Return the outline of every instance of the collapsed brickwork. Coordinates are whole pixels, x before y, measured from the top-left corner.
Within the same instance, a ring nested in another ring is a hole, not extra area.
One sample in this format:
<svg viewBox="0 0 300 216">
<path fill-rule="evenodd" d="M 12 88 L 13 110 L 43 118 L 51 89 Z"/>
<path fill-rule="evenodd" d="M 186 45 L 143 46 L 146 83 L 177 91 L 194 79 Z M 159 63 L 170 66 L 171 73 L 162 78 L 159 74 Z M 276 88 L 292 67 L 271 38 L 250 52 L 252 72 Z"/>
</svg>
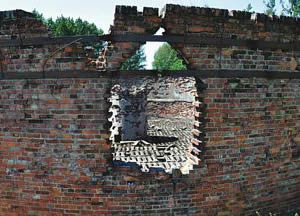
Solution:
<svg viewBox="0 0 300 216">
<path fill-rule="evenodd" d="M 109 100 L 112 104 L 109 111 L 113 115 L 108 119 L 112 125 L 110 129 L 111 135 L 110 140 L 113 142 L 125 141 L 134 140 L 139 140 L 145 138 L 147 135 L 147 96 L 145 88 L 134 88 L 129 85 L 113 85 L 111 92 L 111 96 Z"/>
<path fill-rule="evenodd" d="M 161 170 L 171 174 L 175 169 L 179 170 L 184 174 L 188 174 L 193 169 L 193 165 L 198 164 L 199 159 L 190 152 L 200 153 L 199 149 L 196 152 L 191 143 L 192 136 L 191 135 L 194 119 L 193 115 L 194 111 L 193 104 L 196 91 L 195 81 L 193 77 L 187 78 L 161 77 L 154 80 L 153 77 L 141 77 L 133 78 L 120 79 L 117 85 L 112 86 L 111 96 L 109 100 L 112 104 L 109 111 L 113 115 L 108 119 L 111 124 L 110 132 L 111 132 L 110 140 L 112 141 L 113 155 L 113 160 L 116 165 L 134 166 L 139 166 L 143 172 L 150 172 L 154 170 Z M 163 124 L 158 122 L 164 122 Z"/>
<path fill-rule="evenodd" d="M 146 80 L 143 82 L 148 83 L 148 93 L 147 114 L 150 116 L 162 118 L 163 117 L 169 117 L 186 118 L 193 119 L 195 114 L 194 109 L 193 103 L 195 102 L 196 88 L 196 82 L 194 77 L 161 77 L 156 80 Z"/>
<path fill-rule="evenodd" d="M 171 175 L 158 171 L 144 173 L 134 167 L 120 167 L 113 164 L 108 118 L 110 90 L 115 82 L 111 78 L 100 74 L 97 78 L 77 78 L 13 79 L 0 79 L 0 215 L 203 215 L 253 215 L 255 211 L 280 213 L 299 209 L 299 180 L 300 110 L 299 79 L 239 78 L 196 78 L 195 124 L 193 144 L 196 150 L 203 150 L 202 154 L 197 154 L 203 161 L 194 167 L 188 176 L 175 171 Z M 146 9 L 143 15 L 131 7 L 117 7 L 115 26 L 123 27 L 124 33 L 137 32 L 135 23 L 141 23 L 141 28 L 155 20 L 155 30 L 162 26 L 166 29 L 166 34 L 210 34 L 224 37 L 284 41 L 299 41 L 299 19 L 269 17 L 259 14 L 252 20 L 250 14 L 245 12 L 229 12 L 225 10 L 167 5 L 163 18 L 153 14 L 148 17 L 146 11 L 157 11 L 157 9 Z M 172 46 L 181 51 L 189 63 L 189 67 L 196 69 L 207 68 L 234 69 L 278 71 L 299 73 L 299 51 L 287 50 L 263 50 L 246 47 L 236 47 L 218 48 L 196 44 L 172 43 Z M 49 72 L 53 70 L 69 69 L 70 74 L 76 68 L 85 69 L 86 56 L 76 60 L 68 56 L 70 46 L 59 45 L 44 45 L 39 47 L 13 47 L 1 48 L 1 73 Z M 7 30 L 15 24 L 27 19 L 37 24 L 24 27 L 24 31 L 33 31 L 30 27 L 42 26 L 43 33 L 46 28 L 29 14 L 18 12 L 0 12 L 0 31 L 6 40 L 10 37 Z M 116 70 L 125 59 L 139 46 L 127 42 L 117 43 L 112 42 L 115 51 L 105 53 L 106 65 L 108 69 Z M 53 51 L 55 55 L 50 61 L 46 71 L 40 66 Z M 77 52 L 83 52 L 80 43 L 74 42 Z M 29 63 L 31 53 L 37 59 L 37 63 Z M 144 30 L 138 30 L 142 33 L 154 33 Z M 68 63 L 60 62 L 61 57 Z M 11 57 L 19 54 L 18 58 Z"/>
</svg>

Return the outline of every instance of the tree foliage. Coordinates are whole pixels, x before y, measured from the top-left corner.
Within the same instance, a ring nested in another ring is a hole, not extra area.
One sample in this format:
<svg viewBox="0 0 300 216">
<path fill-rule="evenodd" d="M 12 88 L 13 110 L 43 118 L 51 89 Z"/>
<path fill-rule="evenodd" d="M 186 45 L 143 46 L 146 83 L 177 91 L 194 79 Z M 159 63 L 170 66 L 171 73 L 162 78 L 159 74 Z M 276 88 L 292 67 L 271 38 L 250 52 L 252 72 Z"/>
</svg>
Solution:
<svg viewBox="0 0 300 216">
<path fill-rule="evenodd" d="M 121 69 L 122 70 L 140 70 L 145 69 L 146 55 L 145 57 L 144 49 L 142 48 L 140 48 L 132 57 L 128 59 L 122 64 Z"/>
<path fill-rule="evenodd" d="M 75 20 L 73 18 L 61 16 L 54 21 L 52 18 L 47 19 L 47 24 L 52 31 L 55 35 L 56 36 L 62 36 L 83 35 L 103 35 L 103 31 L 102 29 L 98 29 L 96 25 L 94 23 L 90 23 L 86 21 L 83 21 L 80 17 Z"/>
<path fill-rule="evenodd" d="M 103 35 L 103 30 L 97 27 L 94 23 L 90 23 L 87 21 L 85 21 L 80 18 L 74 19 L 70 17 L 65 17 L 62 15 L 54 20 L 55 19 L 49 18 L 45 18 L 42 13 L 37 12 L 39 11 L 33 10 L 33 14 L 38 18 L 42 20 L 49 28 L 54 36 L 65 36 L 86 35 L 99 35 L 97 36 Z M 83 45 L 93 47 L 95 51 L 95 56 L 99 54 L 99 53 L 103 47 L 103 46 L 102 42 L 96 43 L 87 43 L 87 42 Z"/>
<path fill-rule="evenodd" d="M 90 23 L 81 19 L 81 18 L 74 19 L 70 17 L 65 17 L 62 15 L 54 20 L 55 19 L 49 18 L 45 18 L 42 13 L 40 13 L 36 10 L 34 10 L 33 13 L 38 18 L 42 20 L 49 28 L 54 36 L 63 36 L 86 35 L 103 35 L 103 30 L 97 27 L 94 23 Z M 145 68 L 145 63 L 146 59 L 143 48 L 141 49 L 123 64 L 122 69 L 125 70 L 139 70 Z M 85 46 L 90 46 L 94 48 L 95 52 L 95 56 L 99 55 L 99 53 L 103 47 L 103 43 L 85 43 Z"/>
<path fill-rule="evenodd" d="M 276 8 L 275 10 L 276 4 L 276 0 L 269 0 L 267 1 L 265 0 L 263 1 L 267 9 L 266 9 L 265 13 L 270 16 L 271 16 L 276 14 Z"/>
<path fill-rule="evenodd" d="M 282 9 L 281 14 L 283 15 L 296 17 L 300 17 L 300 0 L 280 0 L 280 4 L 280 5 Z M 265 0 L 263 1 L 267 9 L 266 9 L 265 13 L 269 15 L 275 15 L 276 13 L 276 8 L 279 4 L 277 4 L 276 0 Z"/>
<path fill-rule="evenodd" d="M 244 11 L 248 12 L 252 12 L 253 8 L 251 4 L 252 3 L 249 3 Z"/>
<path fill-rule="evenodd" d="M 183 64 L 183 60 L 182 60 L 177 57 L 177 53 L 168 43 L 164 43 L 156 52 L 154 56 L 154 60 L 152 64 L 153 69 L 160 70 L 158 71 L 167 70 L 185 70 L 186 68 L 187 67 Z"/>
<path fill-rule="evenodd" d="M 46 19 L 43 15 L 44 14 L 37 12 L 39 11 L 34 10 L 33 12 L 36 16 L 36 17 L 40 19 L 50 28 L 53 35 L 58 36 L 63 36 L 84 35 L 103 35 L 103 30 L 97 27 L 94 23 L 90 23 L 87 21 L 85 21 L 80 18 L 74 19 L 70 17 L 65 17 L 62 15 L 54 20 L 51 18 Z"/>
<path fill-rule="evenodd" d="M 300 17 L 300 0 L 287 0 L 287 2 L 283 0 L 280 0 L 280 1 L 283 11 L 284 14 L 290 16 L 296 17 Z"/>
</svg>

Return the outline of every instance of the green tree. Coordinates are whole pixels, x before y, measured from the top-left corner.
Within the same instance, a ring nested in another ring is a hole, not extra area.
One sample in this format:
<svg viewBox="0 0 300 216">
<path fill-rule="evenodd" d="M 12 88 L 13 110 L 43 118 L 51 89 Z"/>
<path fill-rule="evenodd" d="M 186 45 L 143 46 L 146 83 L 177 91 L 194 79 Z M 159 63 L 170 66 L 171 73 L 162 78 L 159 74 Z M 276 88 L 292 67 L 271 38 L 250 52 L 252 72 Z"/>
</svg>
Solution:
<svg viewBox="0 0 300 216">
<path fill-rule="evenodd" d="M 253 8 L 251 4 L 252 3 L 249 3 L 244 11 L 248 12 L 252 12 Z"/>
<path fill-rule="evenodd" d="M 65 17 L 62 15 L 55 20 L 51 18 L 46 19 L 43 15 L 43 14 L 34 9 L 33 12 L 37 18 L 41 19 L 51 30 L 52 34 L 56 36 L 63 36 L 84 35 L 103 35 L 103 30 L 99 28 L 93 23 L 89 23 L 88 21 L 83 21 L 80 17 L 75 20 L 73 18 L 69 17 Z"/>
<path fill-rule="evenodd" d="M 94 23 L 90 23 L 79 18 L 75 19 L 68 17 L 60 16 L 54 20 L 51 18 L 46 19 L 43 14 L 38 12 L 37 10 L 33 10 L 33 14 L 38 18 L 42 20 L 49 28 L 54 36 L 63 36 L 86 35 L 103 35 L 103 30 L 97 27 Z M 145 68 L 145 64 L 146 58 L 143 49 L 139 49 L 133 56 L 124 63 L 121 69 L 126 70 L 140 70 Z M 85 46 L 92 46 L 95 50 L 95 58 L 103 48 L 103 44 L 99 42 L 100 43 L 85 43 Z"/>
<path fill-rule="evenodd" d="M 300 17 L 300 0 L 280 0 L 280 5 L 282 9 L 281 14 L 283 15 L 296 17 Z M 263 1 L 266 7 L 267 7 L 266 14 L 271 15 L 275 15 L 276 13 L 276 9 L 275 9 L 277 5 L 276 2 L 276 0 L 265 0 Z"/>
<path fill-rule="evenodd" d="M 132 57 L 128 59 L 122 64 L 121 69 L 122 70 L 141 70 L 145 69 L 146 63 L 145 65 L 146 59 L 146 55 L 145 57 L 144 49 L 142 48 L 140 48 Z"/>
<path fill-rule="evenodd" d="M 103 35 L 103 30 L 98 28 L 97 27 L 94 23 L 90 23 L 86 21 L 83 21 L 80 17 L 75 20 L 73 18 L 61 16 L 62 17 L 58 17 L 55 21 L 51 18 L 47 19 L 46 23 L 49 27 L 55 36 L 62 36 L 83 35 Z"/>
<path fill-rule="evenodd" d="M 153 69 L 160 70 L 158 71 L 167 70 L 185 70 L 186 68 L 187 67 L 183 64 L 183 60 L 182 60 L 177 57 L 177 53 L 168 43 L 164 43 L 156 52 L 154 56 L 154 60 L 152 64 Z"/>
<path fill-rule="evenodd" d="M 280 0 L 281 5 L 283 9 L 283 14 L 290 16 L 296 17 L 300 17 L 300 0 L 287 0 L 287 2 L 283 0 Z"/>
<path fill-rule="evenodd" d="M 275 10 L 276 4 L 276 0 L 269 0 L 267 1 L 265 0 L 263 1 L 267 9 L 266 9 L 265 13 L 270 16 L 271 16 L 276 14 L 276 8 Z"/>
<path fill-rule="evenodd" d="M 35 16 L 37 18 L 41 20 L 45 23 L 46 23 L 46 20 L 42 13 L 39 13 L 35 8 L 32 12 Z"/>
<path fill-rule="evenodd" d="M 51 18 L 46 19 L 43 15 L 43 14 L 38 12 L 37 10 L 33 10 L 33 14 L 38 18 L 42 20 L 49 28 L 54 36 L 65 36 L 86 35 L 99 35 L 97 36 L 103 35 L 103 30 L 99 28 L 93 23 L 89 23 L 88 21 L 84 21 L 80 18 L 75 19 L 77 20 L 72 19 L 74 18 L 61 16 L 54 20 Z M 86 42 L 85 41 L 84 46 L 88 46 L 93 47 L 95 52 L 94 53 L 96 57 L 102 49 L 103 48 L 103 44 L 102 42 L 94 43 L 90 43 Z"/>
</svg>

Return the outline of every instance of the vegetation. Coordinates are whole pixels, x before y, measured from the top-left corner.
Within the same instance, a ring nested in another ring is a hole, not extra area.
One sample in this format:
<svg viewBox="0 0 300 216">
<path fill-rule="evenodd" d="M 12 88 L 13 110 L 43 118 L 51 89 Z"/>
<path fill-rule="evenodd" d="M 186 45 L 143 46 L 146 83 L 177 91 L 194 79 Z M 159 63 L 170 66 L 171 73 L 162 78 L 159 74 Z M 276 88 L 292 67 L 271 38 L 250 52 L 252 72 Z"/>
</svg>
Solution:
<svg viewBox="0 0 300 216">
<path fill-rule="evenodd" d="M 251 4 L 252 3 L 249 3 L 244 11 L 248 12 L 252 12 L 253 8 Z"/>
<path fill-rule="evenodd" d="M 141 49 L 137 50 L 136 54 L 132 56 L 132 57 L 128 59 L 122 64 L 121 69 L 122 70 L 141 70 L 145 69 L 146 56 L 145 55 L 144 50 L 143 48 L 139 48 Z"/>
<path fill-rule="evenodd" d="M 276 13 L 276 8 L 275 10 L 276 4 L 276 0 L 268 0 L 268 2 L 265 1 L 267 0 L 265 0 L 263 1 L 267 9 L 266 9 L 265 13 L 270 16 L 273 15 L 277 14 Z"/>
<path fill-rule="evenodd" d="M 46 19 L 43 15 L 35 10 L 32 12 L 40 19 L 50 28 L 52 33 L 56 36 L 62 36 L 83 35 L 103 35 L 103 30 L 97 27 L 94 23 L 90 23 L 86 21 L 83 21 L 80 17 L 75 20 L 73 18 L 61 16 L 54 20 L 51 18 Z"/>
<path fill-rule="evenodd" d="M 182 60 L 177 57 L 177 53 L 169 44 L 165 43 L 156 51 L 156 52 L 154 56 L 154 60 L 152 64 L 153 69 L 155 69 L 160 71 L 165 70 L 185 70 L 186 68 L 186 66 L 184 65 Z"/>
<path fill-rule="evenodd" d="M 33 13 L 38 18 L 42 20 L 49 28 L 54 36 L 65 36 L 86 35 L 103 35 L 103 30 L 97 27 L 94 23 L 90 23 L 87 21 L 85 21 L 80 18 L 74 19 L 70 17 L 65 17 L 62 15 L 54 20 L 51 18 L 46 19 L 43 15 L 44 14 L 37 12 L 39 11 L 34 10 Z M 99 42 L 100 43 L 85 43 L 85 46 L 90 46 L 94 48 L 96 57 L 103 47 L 103 43 Z"/>
<path fill-rule="evenodd" d="M 37 18 L 41 19 L 49 28 L 54 36 L 64 36 L 87 35 L 103 35 L 103 30 L 97 27 L 94 23 L 90 23 L 81 19 L 81 18 L 74 19 L 70 17 L 65 17 L 62 15 L 54 20 L 55 19 L 49 18 L 45 18 L 42 13 L 37 12 L 39 11 L 34 10 L 33 12 Z M 145 68 L 145 64 L 146 58 L 143 49 L 140 49 L 129 59 L 124 63 L 121 69 L 126 70 L 139 70 Z M 103 43 L 85 43 L 85 46 L 90 46 L 94 48 L 95 52 L 95 57 L 98 56 L 103 47 Z"/>
<path fill-rule="evenodd" d="M 297 17 L 300 17 L 300 0 L 280 0 L 279 4 L 277 4 L 276 0 L 265 0 L 263 1 L 267 9 L 266 9 L 265 13 L 269 15 L 275 15 L 276 13 L 276 7 L 280 5 L 282 9 L 281 14 L 282 15 Z"/>
</svg>

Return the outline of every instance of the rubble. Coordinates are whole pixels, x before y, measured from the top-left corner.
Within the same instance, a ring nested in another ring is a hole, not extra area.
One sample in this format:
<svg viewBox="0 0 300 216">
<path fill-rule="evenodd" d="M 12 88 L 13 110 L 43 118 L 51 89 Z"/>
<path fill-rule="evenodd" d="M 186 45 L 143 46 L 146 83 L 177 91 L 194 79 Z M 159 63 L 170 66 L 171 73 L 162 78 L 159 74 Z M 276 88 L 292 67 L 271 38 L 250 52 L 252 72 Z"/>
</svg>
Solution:
<svg viewBox="0 0 300 216">
<path fill-rule="evenodd" d="M 146 110 L 147 98 L 146 89 L 142 87 L 141 88 L 134 86 L 132 88 L 122 87 L 119 85 L 114 85 L 111 90 L 111 97 L 108 99 L 111 104 L 109 111 L 113 115 L 108 119 L 112 124 L 110 130 L 111 134 L 110 139 L 113 143 L 120 140 L 124 141 L 128 140 L 141 139 L 146 137 L 147 133 L 147 117 Z"/>
<path fill-rule="evenodd" d="M 199 159 L 189 153 L 193 147 L 191 143 L 192 136 L 191 132 L 193 119 L 151 119 L 149 122 L 148 135 L 145 140 L 123 141 L 117 142 L 112 145 L 114 151 L 113 156 L 113 160 L 128 163 L 134 163 L 140 166 L 143 172 L 148 172 L 152 169 L 162 169 L 168 173 L 172 173 L 173 170 L 177 169 L 181 170 L 182 174 L 188 174 L 190 170 L 193 170 L 193 165 L 198 163 Z M 190 130 L 182 130 L 182 128 L 187 128 Z"/>
</svg>

